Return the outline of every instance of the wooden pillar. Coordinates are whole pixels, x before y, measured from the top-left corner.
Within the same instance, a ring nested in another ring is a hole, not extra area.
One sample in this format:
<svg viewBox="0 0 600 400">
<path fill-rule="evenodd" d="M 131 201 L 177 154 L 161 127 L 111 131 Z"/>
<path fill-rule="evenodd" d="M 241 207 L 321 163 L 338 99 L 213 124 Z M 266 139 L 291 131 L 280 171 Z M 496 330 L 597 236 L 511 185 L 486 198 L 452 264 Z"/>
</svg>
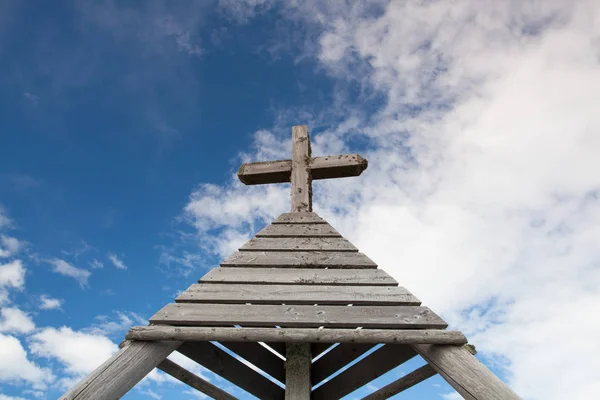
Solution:
<svg viewBox="0 0 600 400">
<path fill-rule="evenodd" d="M 312 189 L 310 165 L 311 149 L 307 126 L 294 126 L 292 129 L 292 159 L 291 182 L 291 212 L 303 212 L 312 211 Z"/>
<path fill-rule="evenodd" d="M 120 398 L 124 395 L 159 364 L 170 354 L 183 343 L 178 341 L 171 341 L 167 342 L 126 342 L 123 348 L 81 381 L 67 393 L 60 397 L 60 400 L 114 399 Z"/>
<path fill-rule="evenodd" d="M 521 399 L 518 395 L 514 392 L 463 346 L 419 344 L 412 346 L 429 364 L 438 373 L 465 399 L 470 400 L 506 400 Z"/>
<path fill-rule="evenodd" d="M 285 397 L 286 400 L 309 400 L 312 386 L 310 377 L 311 359 L 311 355 L 310 344 L 306 343 L 288 343 L 286 346 L 286 361 L 285 366 L 286 370 Z"/>
</svg>

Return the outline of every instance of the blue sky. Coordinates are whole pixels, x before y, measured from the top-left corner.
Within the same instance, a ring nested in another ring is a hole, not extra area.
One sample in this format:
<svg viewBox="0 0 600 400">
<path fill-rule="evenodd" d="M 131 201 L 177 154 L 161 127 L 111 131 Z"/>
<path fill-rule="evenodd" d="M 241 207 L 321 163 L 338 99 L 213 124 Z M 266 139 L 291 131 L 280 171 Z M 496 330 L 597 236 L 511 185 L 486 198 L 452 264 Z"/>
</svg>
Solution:
<svg viewBox="0 0 600 400">
<path fill-rule="evenodd" d="M 598 7 L 593 1 L 497 4 L 387 1 L 358 2 L 188 1 L 0 2 L 0 341 L 6 354 L 0 362 L 0 399 L 54 398 L 114 352 L 130 325 L 139 325 L 289 206 L 286 185 L 245 188 L 233 176 L 242 161 L 289 158 L 291 125 L 308 124 L 315 155 L 358 152 L 369 158 L 369 168 L 362 177 L 315 184 L 315 210 L 330 221 L 338 230 L 455 327 L 465 332 L 480 351 L 480 357 L 527 399 L 594 398 L 600 390 L 589 370 L 600 350 L 593 338 L 600 333 L 600 324 L 587 318 L 600 306 L 600 253 L 597 248 L 600 182 L 597 176 L 600 120 L 596 93 L 600 90 Z M 125 398 L 196 398 L 185 387 L 155 373 Z M 455 398 L 451 388 L 437 376 L 406 393 L 405 398 Z M 584 342 L 590 353 L 550 384 L 546 377 L 573 360 L 572 353 Z M 570 333 L 565 326 L 586 327 L 568 345 L 559 336 Z M 404 366 L 374 383 L 380 385 L 409 370 Z"/>
</svg>

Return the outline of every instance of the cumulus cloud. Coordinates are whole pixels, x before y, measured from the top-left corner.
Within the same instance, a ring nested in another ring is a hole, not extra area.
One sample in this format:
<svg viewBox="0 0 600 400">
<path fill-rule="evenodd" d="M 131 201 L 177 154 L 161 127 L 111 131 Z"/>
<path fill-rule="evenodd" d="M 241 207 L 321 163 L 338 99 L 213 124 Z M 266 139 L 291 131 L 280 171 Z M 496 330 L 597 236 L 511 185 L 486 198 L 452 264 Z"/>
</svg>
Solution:
<svg viewBox="0 0 600 400">
<path fill-rule="evenodd" d="M 0 310 L 0 332 L 11 333 L 29 333 L 35 329 L 35 325 L 30 316 L 21 310 L 15 307 L 5 307 Z"/>
<path fill-rule="evenodd" d="M 78 281 L 78 282 L 82 287 L 87 286 L 89 277 L 91 276 L 91 272 L 87 270 L 76 267 L 63 260 L 59 259 L 53 259 L 48 262 L 53 266 L 52 271 L 59 274 L 73 278 Z"/>
<path fill-rule="evenodd" d="M 40 298 L 40 302 L 39 307 L 40 309 L 47 310 L 60 309 L 62 305 L 63 301 L 59 299 L 53 298 L 46 295 L 42 295 Z"/>
<path fill-rule="evenodd" d="M 111 253 L 112 254 L 108 254 L 108 257 L 111 262 L 116 268 L 121 269 L 127 269 L 127 267 L 121 259 L 115 254 Z"/>
<path fill-rule="evenodd" d="M 600 322 L 589 318 L 600 306 L 600 251 L 595 244 L 600 234 L 600 174 L 599 104 L 600 80 L 600 9 L 595 2 L 524 1 L 486 2 L 465 1 L 381 2 L 379 12 L 357 6 L 322 19 L 323 9 L 305 9 L 302 17 L 319 26 L 318 51 L 312 55 L 339 84 L 358 84 L 377 101 L 362 96 L 359 103 L 342 104 L 353 121 L 343 130 L 344 121 L 330 121 L 332 128 L 314 136 L 315 143 L 348 143 L 358 136 L 368 142 L 369 169 L 359 178 L 320 183 L 315 188 L 315 210 L 332 222 L 335 227 L 455 327 L 464 330 L 486 359 L 502 371 L 512 387 L 522 396 L 535 399 L 592 398 L 600 396 L 600 385 L 593 374 L 599 351 Z M 203 240 L 210 232 L 214 252 L 225 255 L 288 205 L 287 189 L 273 186 L 246 188 L 234 182 L 222 187 L 200 185 L 183 212 Z M 259 152 L 279 151 L 279 145 L 263 144 Z M 587 349 L 574 366 L 572 360 L 582 346 Z M 374 110 L 370 113 L 356 111 L 364 102 Z M 315 146 L 315 155 L 330 148 Z"/>
<path fill-rule="evenodd" d="M 26 351 L 19 340 L 12 336 L 0 334 L 0 382 L 11 384 L 20 384 L 24 382 L 31 383 L 35 389 L 45 389 L 54 378 L 53 374 L 49 369 L 40 367 L 29 359 Z"/>
<path fill-rule="evenodd" d="M 11 288 L 19 290 L 23 289 L 25 282 L 25 273 L 26 271 L 20 260 L 16 260 L 5 264 L 0 264 L 0 305 L 4 303 L 8 300 L 8 289 Z"/>
<path fill-rule="evenodd" d="M 13 237 L 8 236 L 4 235 L 0 235 L 0 258 L 5 258 L 13 256 L 21 250 L 24 245 L 24 243 Z"/>
</svg>

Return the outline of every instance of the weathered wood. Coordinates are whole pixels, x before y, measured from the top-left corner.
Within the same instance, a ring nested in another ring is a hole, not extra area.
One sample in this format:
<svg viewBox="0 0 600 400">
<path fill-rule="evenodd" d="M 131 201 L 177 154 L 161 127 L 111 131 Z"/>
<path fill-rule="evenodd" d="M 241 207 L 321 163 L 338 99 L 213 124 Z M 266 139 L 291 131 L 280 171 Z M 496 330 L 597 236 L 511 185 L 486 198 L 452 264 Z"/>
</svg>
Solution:
<svg viewBox="0 0 600 400">
<path fill-rule="evenodd" d="M 218 375 L 224 378 L 253 395 L 261 399 L 270 399 L 275 400 L 284 398 L 284 393 L 283 389 L 256 371 L 248 367 L 238 360 L 216 346 L 208 342 L 185 342 L 178 350 L 179 352 L 203 366 Z"/>
<path fill-rule="evenodd" d="M 61 400 L 108 399 L 115 399 L 120 398 L 126 393 L 183 343 L 175 340 L 166 342 L 139 342 L 127 343 L 113 356 L 101 365 L 69 391 L 59 398 Z"/>
<path fill-rule="evenodd" d="M 360 176 L 364 170 L 368 167 L 368 161 L 358 154 L 345 154 L 341 155 L 320 157 L 313 157 L 309 164 L 313 180 L 350 177 Z"/>
<path fill-rule="evenodd" d="M 435 370 L 429 365 L 425 365 L 398 379 L 365 397 L 361 400 L 385 400 L 414 386 L 437 374 Z"/>
<path fill-rule="evenodd" d="M 219 265 L 223 267 L 279 267 L 283 268 L 287 267 L 320 268 L 350 268 L 354 269 L 367 268 L 377 268 L 377 265 L 365 255 L 361 253 L 349 252 L 298 251 L 290 252 L 261 252 L 257 251 L 245 252 L 235 252 Z"/>
<path fill-rule="evenodd" d="M 159 324 L 193 326 L 226 326 L 235 325 L 254 326 L 309 327 L 353 328 L 360 327 L 368 328 L 407 329 L 445 329 L 448 325 L 427 307 L 415 306 L 329 306 L 283 305 L 195 304 L 185 303 L 178 303 L 165 306 L 150 319 L 150 323 Z"/>
<path fill-rule="evenodd" d="M 432 344 L 454 344 L 458 345 L 467 343 L 466 337 L 460 332 L 447 330 L 429 329 L 422 330 L 414 329 L 404 330 L 382 329 L 331 329 L 295 328 L 258 328 L 246 327 L 242 328 L 224 327 L 143 326 L 137 326 L 130 329 L 126 336 L 127 340 L 166 340 L 237 342 L 266 342 L 277 351 L 284 350 L 274 345 L 288 342 L 311 343 L 321 347 L 316 355 L 328 348 L 332 343 L 359 343 L 420 344 L 425 343 Z"/>
<path fill-rule="evenodd" d="M 356 343 L 341 343 L 314 362 L 312 366 L 311 375 L 313 384 L 317 384 L 348 364 L 374 347 L 374 344 Z"/>
<path fill-rule="evenodd" d="M 386 345 L 378 349 L 313 391 L 310 399 L 317 400 L 323 400 L 338 399 L 350 393 L 375 379 L 415 356 L 415 352 L 410 346 L 402 345 Z"/>
<path fill-rule="evenodd" d="M 398 286 L 397 282 L 382 269 L 342 269 L 272 268 L 268 269 L 262 268 L 228 268 L 218 267 L 213 269 L 200 279 L 200 283 L 260 284 L 267 285 L 296 285 L 300 284 L 313 285 L 335 285 L 358 286 Z"/>
<path fill-rule="evenodd" d="M 318 213 L 312 212 L 292 212 L 290 213 L 283 213 L 272 222 L 274 224 L 304 224 L 309 223 L 313 224 L 322 223 L 328 223 L 317 214 Z"/>
<path fill-rule="evenodd" d="M 253 238 L 241 247 L 239 251 L 326 251 L 349 252 L 356 252 L 359 250 L 347 240 L 341 237 L 335 238 L 322 237 L 320 238 L 280 238 L 263 237 L 259 238 Z"/>
<path fill-rule="evenodd" d="M 335 230 L 331 225 L 326 223 L 322 224 L 270 224 L 262 230 L 257 233 L 255 237 L 275 237 L 279 238 L 294 237 L 341 237 L 340 233 Z"/>
<path fill-rule="evenodd" d="M 306 343 L 290 343 L 286 345 L 286 357 L 285 368 L 286 372 L 285 389 L 285 400 L 305 400 L 310 399 L 311 390 L 312 386 L 310 377 L 311 361 L 310 345 Z"/>
<path fill-rule="evenodd" d="M 228 342 L 220 341 L 221 344 L 230 350 L 246 360 L 279 381 L 284 383 L 285 377 L 285 372 L 283 360 L 261 345 L 256 342 Z"/>
<path fill-rule="evenodd" d="M 158 365 L 157 368 L 184 383 L 196 389 L 202 393 L 216 400 L 237 400 L 237 398 L 229 394 L 223 390 L 196 375 L 168 359 L 166 359 Z"/>
<path fill-rule="evenodd" d="M 311 173 L 309 165 L 311 153 L 310 141 L 307 126 L 294 126 L 292 129 L 292 159 L 291 184 L 291 212 L 308 212 L 312 211 L 312 194 Z"/>
<path fill-rule="evenodd" d="M 244 304 L 248 303 L 257 304 L 315 304 L 346 305 L 350 304 L 357 305 L 420 305 L 421 301 L 403 287 L 395 286 L 355 286 L 295 285 L 264 285 L 232 284 L 213 284 L 194 284 L 175 299 L 180 303 L 211 303 Z"/>
<path fill-rule="evenodd" d="M 521 399 L 518 395 L 514 392 L 463 346 L 439 345 L 430 345 L 421 344 L 412 346 L 462 397 L 468 400 L 500 400 Z"/>
<path fill-rule="evenodd" d="M 309 164 L 312 174 L 313 180 L 359 176 L 367 167 L 369 162 L 357 154 L 346 154 L 337 156 L 315 157 L 311 158 Z M 290 182 L 291 178 L 292 164 L 292 160 L 275 160 L 275 161 L 244 163 L 238 171 L 238 177 L 243 184 L 250 185 L 280 183 Z"/>
</svg>

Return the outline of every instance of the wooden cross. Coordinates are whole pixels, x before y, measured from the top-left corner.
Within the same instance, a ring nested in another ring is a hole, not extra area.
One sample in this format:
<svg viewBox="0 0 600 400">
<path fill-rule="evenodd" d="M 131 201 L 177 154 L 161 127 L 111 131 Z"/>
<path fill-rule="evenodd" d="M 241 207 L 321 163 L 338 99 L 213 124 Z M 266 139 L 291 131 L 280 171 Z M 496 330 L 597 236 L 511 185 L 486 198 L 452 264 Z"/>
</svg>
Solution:
<svg viewBox="0 0 600 400">
<path fill-rule="evenodd" d="M 358 176 L 368 167 L 368 161 L 357 154 L 348 154 L 335 156 L 317 157 L 311 157 L 311 146 L 307 126 L 292 126 L 292 159 L 251 163 L 245 163 L 239 168 L 238 175 L 240 181 L 247 185 L 291 182 L 291 212 L 303 212 L 312 211 L 312 180 Z"/>
</svg>

